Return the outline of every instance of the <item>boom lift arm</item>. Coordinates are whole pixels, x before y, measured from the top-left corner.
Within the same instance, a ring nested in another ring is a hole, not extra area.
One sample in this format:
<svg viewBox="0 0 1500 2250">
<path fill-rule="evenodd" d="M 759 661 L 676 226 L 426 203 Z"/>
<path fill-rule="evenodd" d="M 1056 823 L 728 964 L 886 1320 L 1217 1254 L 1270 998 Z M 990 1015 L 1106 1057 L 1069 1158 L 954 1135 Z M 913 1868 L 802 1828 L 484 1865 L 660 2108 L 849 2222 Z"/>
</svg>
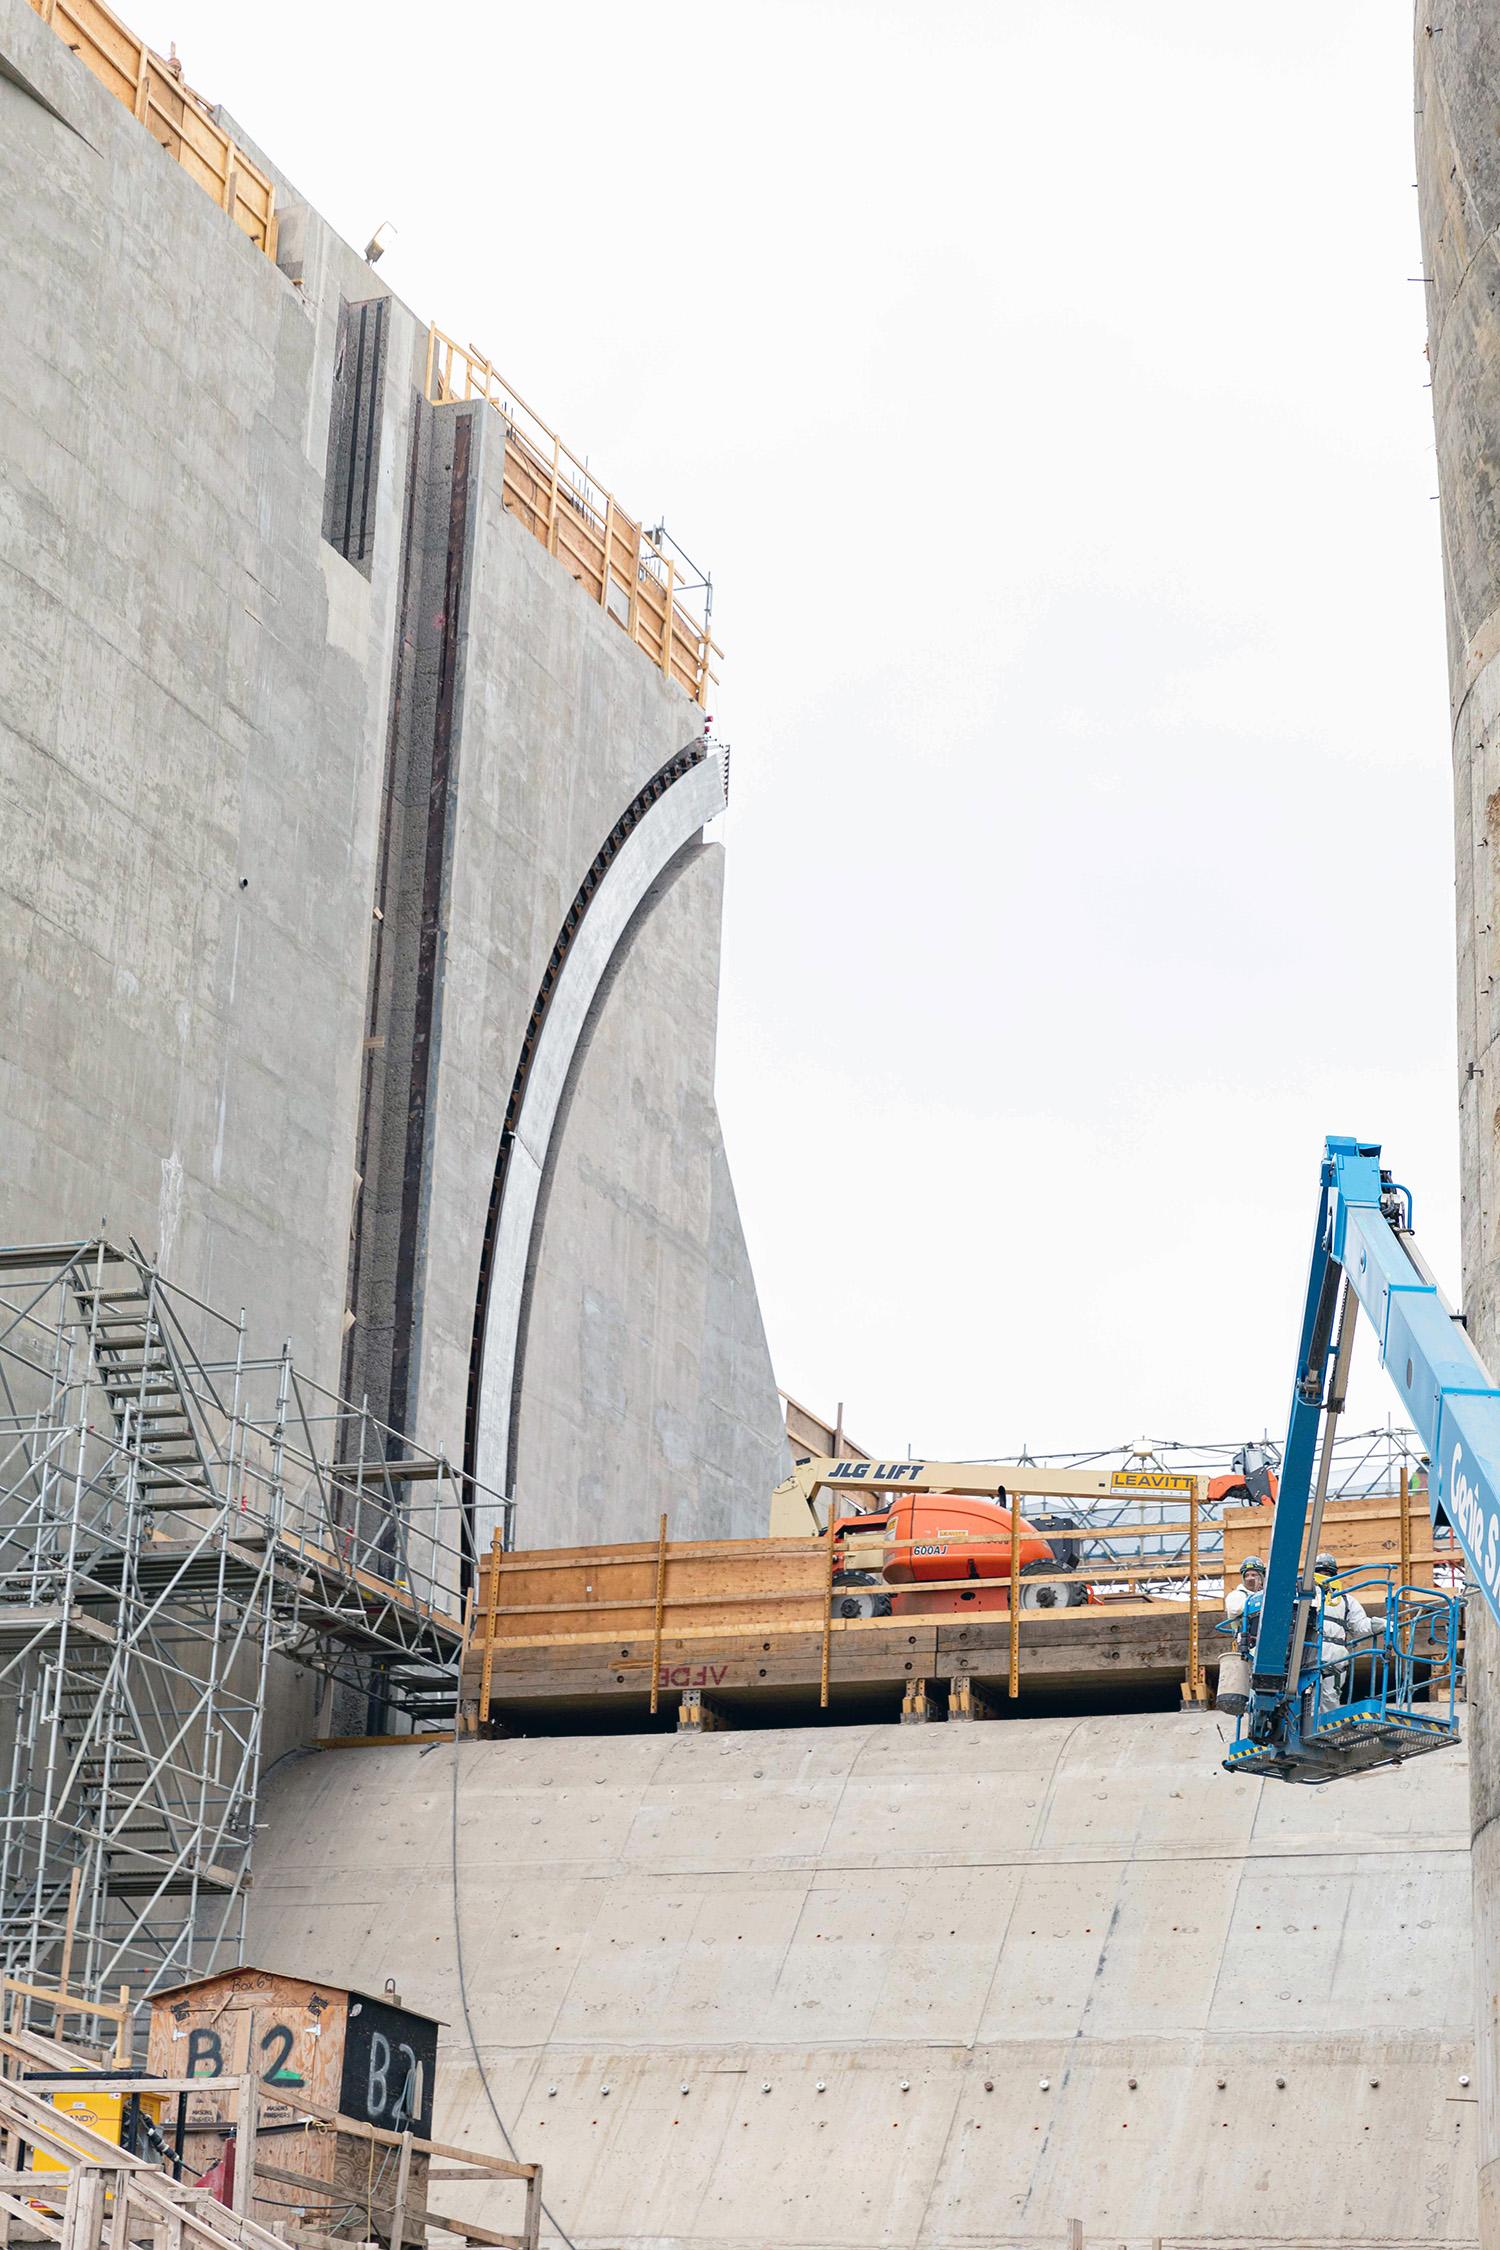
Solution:
<svg viewBox="0 0 1500 2250">
<path fill-rule="evenodd" d="M 1429 1502 L 1434 1522 L 1447 1521 L 1467 1559 L 1469 1578 L 1500 1622 L 1500 1394 L 1422 1259 L 1413 1236 L 1411 1197 L 1380 1164 L 1380 1146 L 1332 1136 L 1326 1145 L 1289 1425 L 1254 1651 L 1249 1703 L 1226 1766 L 1318 1782 L 1458 1739 L 1454 1685 L 1459 1597 L 1423 1588 L 1383 1586 L 1384 1616 L 1373 1656 L 1370 1692 L 1349 1703 L 1327 1696 L 1327 1679 L 1338 1669 L 1352 1689 L 1352 1667 L 1321 1662 L 1318 1595 L 1313 1573 L 1357 1314 L 1363 1308 L 1377 1336 L 1381 1357 L 1430 1456 Z"/>
<path fill-rule="evenodd" d="M 1095 1499 L 1111 1496 L 1111 1478 L 1107 1471 L 1068 1471 L 1007 1463 L 888 1461 L 813 1455 L 799 1461 L 771 1496 L 770 1527 L 772 1537 L 794 1537 L 820 1532 L 840 1514 L 883 1512 L 892 1500 L 913 1492 L 943 1495 L 969 1495 L 994 1500 L 998 1492 L 1024 1499 L 1035 1496 Z"/>
</svg>

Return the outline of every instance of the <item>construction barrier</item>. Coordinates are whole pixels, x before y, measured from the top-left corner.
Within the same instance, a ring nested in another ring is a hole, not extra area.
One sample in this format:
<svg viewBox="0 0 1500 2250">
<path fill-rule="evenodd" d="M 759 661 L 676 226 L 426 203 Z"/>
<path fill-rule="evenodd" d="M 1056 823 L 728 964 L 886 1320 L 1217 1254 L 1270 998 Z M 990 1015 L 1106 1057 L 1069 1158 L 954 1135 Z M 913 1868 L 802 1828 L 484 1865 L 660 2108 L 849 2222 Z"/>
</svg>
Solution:
<svg viewBox="0 0 1500 2250">
<path fill-rule="evenodd" d="M 161 58 L 99 0 L 29 0 L 35 12 L 54 29 L 98 81 L 139 120 L 166 151 L 268 256 L 275 257 L 276 227 L 274 186 L 220 125 L 207 104 L 183 82 L 179 63 Z"/>
<path fill-rule="evenodd" d="M 1464 1557 L 1449 1535 L 1434 1535 L 1425 1492 L 1412 1493 L 1404 1472 L 1398 1490 L 1326 1502 L 1317 1541 L 1319 1551 L 1331 1552 L 1348 1573 L 1391 1569 L 1403 1584 L 1454 1591 L 1455 1572 L 1462 1573 Z M 1243 1560 L 1252 1553 L 1265 1558 L 1270 1540 L 1271 1510 L 1251 1507 L 1223 1511 L 1223 1568 L 1226 1585 L 1236 1580 Z"/>
<path fill-rule="evenodd" d="M 678 598 L 690 588 L 707 596 L 709 588 L 663 534 L 647 534 L 482 355 L 433 327 L 429 334 L 425 394 L 435 406 L 481 400 L 498 411 L 505 425 L 504 503 L 663 673 L 705 709 L 718 676 L 711 664 L 721 653 L 711 636 L 711 611 L 696 619 Z"/>
<path fill-rule="evenodd" d="M 497 1539 L 481 1563 L 465 1658 L 465 1697 L 481 1724 L 493 1713 L 497 1664 L 581 1685 L 591 1657 L 622 1686 L 629 1670 L 657 1710 L 663 1685 L 698 1689 L 720 1683 L 727 1669 L 712 1652 L 757 1645 L 773 1662 L 752 1667 L 764 1681 L 795 1660 L 816 1673 L 819 1707 L 827 1708 L 833 1680 L 869 1671 L 881 1643 L 905 1637 L 920 1653 L 895 1668 L 922 1680 L 936 1665 L 939 1634 L 955 1646 L 984 1625 L 1004 1636 L 1008 1694 L 1021 1693 L 1027 1636 L 1040 1628 L 1062 1641 L 1112 1618 L 1177 1616 L 1182 1646 L 1182 1696 L 1191 1705 L 1208 1701 L 1202 1630 L 1219 1619 L 1218 1554 L 1200 1555 L 1203 1479 L 1178 1517 L 1164 1518 L 1157 1505 L 1138 1519 L 1046 1530 L 1047 1542 L 1080 1549 L 1078 1568 L 1021 1568 L 1022 1518 L 994 1537 L 954 1536 L 953 1576 L 895 1585 L 878 1577 L 886 1565 L 931 1542 L 888 1540 L 879 1531 L 831 1542 L 827 1537 L 671 1543 L 665 1516 L 655 1541 L 546 1550 L 504 1551 Z M 836 1577 L 851 1571 L 867 1574 L 894 1606 L 890 1617 L 838 1617 Z M 1076 1606 L 1024 1607 L 1044 1587 L 1082 1599 Z"/>
</svg>

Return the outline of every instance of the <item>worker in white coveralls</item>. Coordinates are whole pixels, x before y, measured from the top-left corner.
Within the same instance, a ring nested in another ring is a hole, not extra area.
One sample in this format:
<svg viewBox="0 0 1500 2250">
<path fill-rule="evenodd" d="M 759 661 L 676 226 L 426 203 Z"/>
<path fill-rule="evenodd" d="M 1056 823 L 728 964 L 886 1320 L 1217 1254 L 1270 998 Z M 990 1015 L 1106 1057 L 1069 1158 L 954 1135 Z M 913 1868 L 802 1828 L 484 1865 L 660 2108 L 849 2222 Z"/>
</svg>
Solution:
<svg viewBox="0 0 1500 2250">
<path fill-rule="evenodd" d="M 1337 1558 L 1326 1551 L 1315 1558 L 1315 1578 L 1321 1597 L 1320 1606 L 1322 1671 L 1333 1678 L 1336 1700 L 1343 1701 L 1353 1658 L 1360 1642 L 1373 1637 L 1375 1628 L 1356 1596 L 1339 1588 Z"/>
<path fill-rule="evenodd" d="M 1221 1659 L 1215 1706 L 1238 1715 L 1247 1708 L 1251 1673 L 1242 1622 L 1250 1596 L 1262 1593 L 1265 1585 L 1265 1566 L 1263 1558 L 1253 1554 L 1245 1557 L 1240 1566 L 1240 1583 L 1228 1593 L 1225 1604 L 1226 1621 L 1234 1630 L 1233 1649 Z"/>
</svg>

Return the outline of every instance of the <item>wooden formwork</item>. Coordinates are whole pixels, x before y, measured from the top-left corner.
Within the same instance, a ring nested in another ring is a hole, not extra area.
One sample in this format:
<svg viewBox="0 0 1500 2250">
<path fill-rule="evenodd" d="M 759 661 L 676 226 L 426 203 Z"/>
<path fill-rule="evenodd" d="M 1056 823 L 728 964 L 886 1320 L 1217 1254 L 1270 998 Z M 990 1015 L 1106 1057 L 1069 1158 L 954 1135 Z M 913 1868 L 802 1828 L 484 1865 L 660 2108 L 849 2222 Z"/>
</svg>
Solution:
<svg viewBox="0 0 1500 2250">
<path fill-rule="evenodd" d="M 1161 1560 L 1090 1559 L 1085 1574 L 1096 1597 L 1077 1607 L 1047 1611 L 997 1605 L 1004 1588 L 991 1577 L 982 1606 L 963 1610 L 975 1591 L 970 1575 L 899 1590 L 891 1617 L 835 1617 L 834 1546 L 827 1538 L 670 1543 L 664 1522 L 657 1541 L 505 1553 L 497 1546 L 483 1559 L 463 1669 L 462 1700 L 469 1725 L 583 1714 L 593 1705 L 620 1713 L 706 1697 L 724 1704 L 826 1709 L 862 1696 L 907 1694 L 913 1683 L 964 1681 L 1008 1698 L 1129 1680 L 1136 1685 L 1179 1683 L 1186 1702 L 1207 1701 L 1206 1665 L 1218 1654 L 1210 1635 L 1222 1605 L 1202 1592 L 1195 1572 L 1180 1599 L 1148 1598 L 1164 1575 Z M 1059 1535 L 1127 1546 L 1184 1526 L 1151 1521 Z M 1001 1564 L 1014 1545 L 1007 1535 L 990 1544 L 1001 1550 Z M 888 1554 L 903 1543 L 875 1541 Z M 943 1595 L 957 1597 L 936 1615 Z"/>
<path fill-rule="evenodd" d="M 999 1698 L 1009 1697 L 1010 1633 L 1004 1616 L 969 1625 L 909 1627 L 901 1620 L 835 1620 L 831 1630 L 828 1704 L 821 1699 L 821 1634 L 718 1635 L 666 1640 L 658 1657 L 649 1636 L 636 1641 L 577 1640 L 550 1648 L 511 1648 L 492 1660 L 487 1707 L 491 1721 L 524 1728 L 529 1720 L 647 1711 L 653 1678 L 666 1708 L 690 1693 L 738 1706 L 809 1713 L 903 1692 L 913 1680 L 952 1682 L 965 1678 Z M 1190 1638 L 1185 1604 L 1129 1604 L 1021 1618 L 1018 1696 L 1097 1690 L 1122 1681 L 1136 1687 L 1186 1687 Z M 481 1706 L 479 1658 L 466 1673 L 465 1696 L 476 1710 Z M 1222 1615 L 1218 1603 L 1205 1603 L 1200 1615 L 1206 1633 Z M 1205 1664 L 1217 1661 L 1217 1644 L 1207 1642 Z"/>
</svg>

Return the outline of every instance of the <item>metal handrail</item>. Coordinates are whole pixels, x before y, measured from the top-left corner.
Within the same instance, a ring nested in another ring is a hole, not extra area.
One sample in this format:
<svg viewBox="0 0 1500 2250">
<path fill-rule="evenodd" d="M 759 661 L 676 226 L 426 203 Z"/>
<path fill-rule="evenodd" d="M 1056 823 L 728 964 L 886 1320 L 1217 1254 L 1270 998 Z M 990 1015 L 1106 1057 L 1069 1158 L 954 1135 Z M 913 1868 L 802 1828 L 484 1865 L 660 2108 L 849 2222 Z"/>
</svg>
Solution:
<svg viewBox="0 0 1500 2250">
<path fill-rule="evenodd" d="M 1426 1687 L 1429 1705 L 1446 1697 L 1451 1720 L 1462 1670 L 1458 1660 L 1458 1626 L 1463 1599 L 1426 1587 L 1400 1583 L 1396 1565 L 1365 1566 L 1362 1575 L 1339 1575 L 1338 1593 L 1357 1596 L 1377 1590 L 1381 1597 L 1379 1615 L 1369 1615 L 1373 1634 L 1324 1655 L 1324 1605 L 1320 1600 L 1304 1658 L 1304 1693 L 1311 1694 L 1314 1717 L 1357 1703 L 1376 1703 L 1384 1713 L 1412 1710 L 1418 1685 Z M 1357 1665 L 1363 1661 L 1371 1666 L 1363 1693 L 1358 1693 Z M 1419 1635 L 1425 1631 L 1429 1646 L 1425 1652 L 1418 1647 Z M 1426 1679 L 1417 1682 L 1417 1665 L 1427 1665 Z"/>
</svg>

